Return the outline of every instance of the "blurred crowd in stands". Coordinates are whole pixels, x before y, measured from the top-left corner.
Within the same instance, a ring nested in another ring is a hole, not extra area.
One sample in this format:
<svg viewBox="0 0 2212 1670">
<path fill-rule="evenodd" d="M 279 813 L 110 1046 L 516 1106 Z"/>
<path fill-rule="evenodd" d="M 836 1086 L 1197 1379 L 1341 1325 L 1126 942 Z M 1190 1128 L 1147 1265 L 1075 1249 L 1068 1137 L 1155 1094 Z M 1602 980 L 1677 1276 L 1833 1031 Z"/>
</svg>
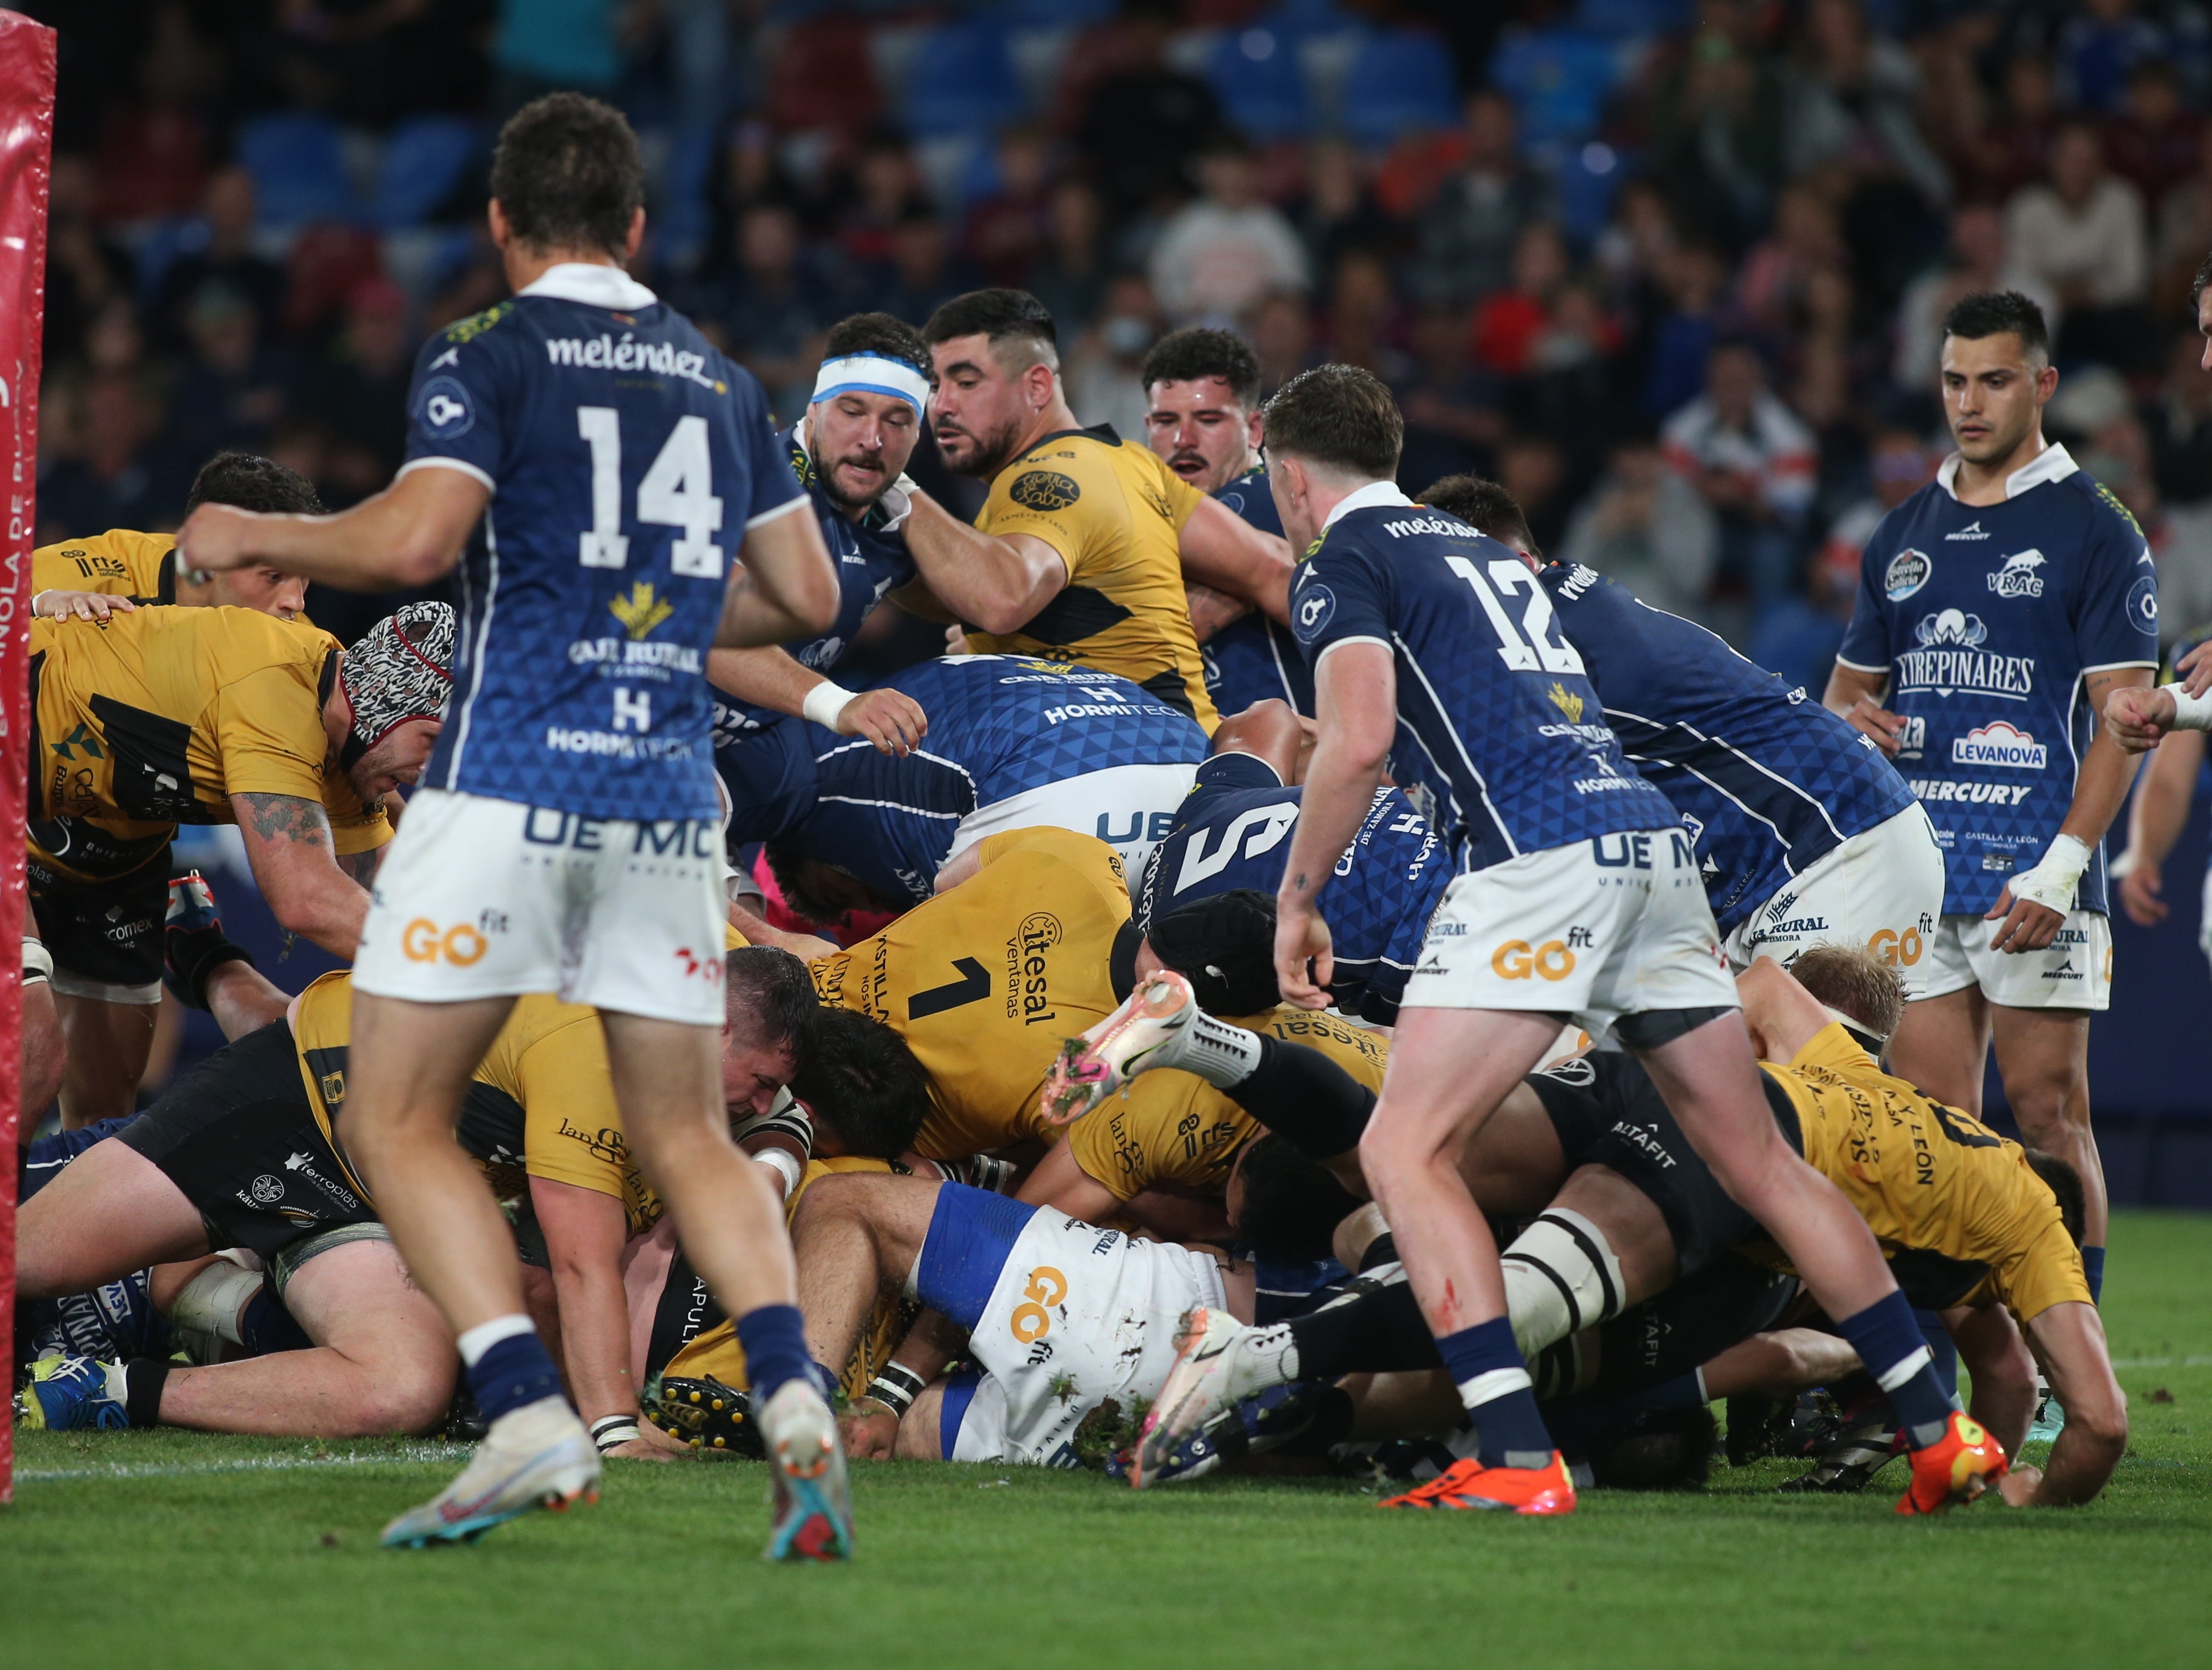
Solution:
<svg viewBox="0 0 2212 1670">
<path fill-rule="evenodd" d="M 1706 619 L 1766 664 L 1820 687 L 1852 601 L 1858 545 L 1882 512 L 1930 478 L 1948 448 L 1935 383 L 1941 316 L 1966 290 L 2018 288 L 2046 308 L 2064 378 L 2048 427 L 2133 509 L 2149 535 L 2173 632 L 2212 616 L 2212 379 L 2200 372 L 2188 284 L 2212 237 L 2212 14 L 2197 0 L 1004 0 L 974 6 L 736 0 L 30 0 L 63 34 L 42 418 L 40 536 L 174 524 L 193 468 L 218 447 L 252 448 L 307 472 L 334 508 L 379 489 L 399 462 L 412 354 L 427 330 L 495 302 L 505 288 L 480 222 L 487 145 L 501 116 L 549 87 L 578 87 L 621 103 L 647 142 L 654 198 L 642 276 L 758 373 L 786 420 L 804 403 L 828 325 L 868 307 L 921 321 L 945 297 L 984 283 L 1030 288 L 1055 313 L 1074 411 L 1133 435 L 1146 405 L 1135 369 L 1161 332 L 1194 321 L 1245 331 L 1271 383 L 1327 358 L 1367 365 L 1395 386 L 1408 419 L 1404 485 L 1471 468 L 1506 483 L 1548 551 L 1617 575 L 1653 603 Z"/>
</svg>

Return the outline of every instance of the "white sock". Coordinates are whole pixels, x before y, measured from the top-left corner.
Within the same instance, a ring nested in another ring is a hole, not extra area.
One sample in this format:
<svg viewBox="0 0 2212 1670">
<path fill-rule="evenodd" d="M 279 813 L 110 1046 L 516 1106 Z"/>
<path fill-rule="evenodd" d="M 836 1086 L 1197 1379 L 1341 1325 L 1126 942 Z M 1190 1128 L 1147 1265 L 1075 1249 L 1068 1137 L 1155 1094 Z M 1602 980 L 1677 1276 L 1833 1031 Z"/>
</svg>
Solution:
<svg viewBox="0 0 2212 1670">
<path fill-rule="evenodd" d="M 463 1332 L 457 1339 L 457 1348 L 465 1368 L 473 1368 L 491 1346 L 508 1338 L 535 1332 L 534 1326 L 527 1314 L 512 1313 L 493 1319 Z"/>
<path fill-rule="evenodd" d="M 1250 1076 L 1261 1063 L 1261 1041 L 1258 1034 L 1221 1021 L 1202 1011 L 1197 1011 L 1173 1056 L 1172 1064 L 1201 1077 L 1218 1088 L 1230 1089 Z"/>
</svg>

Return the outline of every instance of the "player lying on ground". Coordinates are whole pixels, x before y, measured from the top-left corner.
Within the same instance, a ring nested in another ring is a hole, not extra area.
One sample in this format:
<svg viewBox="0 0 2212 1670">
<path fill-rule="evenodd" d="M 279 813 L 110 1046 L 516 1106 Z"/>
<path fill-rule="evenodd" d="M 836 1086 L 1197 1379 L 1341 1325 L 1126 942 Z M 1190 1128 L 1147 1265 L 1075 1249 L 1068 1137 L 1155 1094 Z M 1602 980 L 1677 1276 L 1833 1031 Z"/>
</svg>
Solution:
<svg viewBox="0 0 2212 1670">
<path fill-rule="evenodd" d="M 2021 1149 L 1884 1074 L 1831 1009 L 1767 959 L 1741 977 L 1747 1023 L 1761 1051 L 1771 1118 L 1783 1136 L 1845 1194 L 1890 1247 L 1939 1255 L 1900 1263 L 1932 1308 L 2002 1304 L 2021 1318 L 2054 1380 L 2075 1387 L 2088 1427 L 2033 1499 L 2064 1502 L 2094 1496 L 2125 1442 L 2125 1412 L 2059 1203 Z M 1708 1265 L 1724 1248 L 1765 1239 L 1757 1224 L 1725 1195 L 1633 1057 L 1591 1055 L 1527 1079 L 1468 1147 L 1461 1174 L 1479 1205 L 1495 1215 L 1540 1214 L 1504 1255 L 1505 1285 L 1521 1349 L 1531 1354 Z M 1361 1141 L 1373 1100 L 1306 1052 L 1209 1023 L 1166 976 L 1133 997 L 1102 1049 L 1076 1059 L 1073 1070 L 1102 1089 L 1148 1060 L 1201 1071 L 1364 1195 Z M 1242 1364 L 1245 1332 L 1224 1326 L 1215 1341 L 1200 1330 L 1186 1353 L 1188 1386 L 1172 1389 L 1140 1453 L 1138 1481 L 1218 1405 L 1206 1390 Z M 1800 960 L 1838 973 L 1835 995 L 1847 998 L 1890 978 L 1863 953 L 1824 947 Z M 1992 1369 L 2003 1367 L 2003 1340 L 1974 1327 L 1961 1342 Z M 2025 1427 L 2027 1399 L 2007 1405 L 2007 1427 Z"/>
<path fill-rule="evenodd" d="M 54 1425 L 96 1423 L 114 1403 L 137 1424 L 320 1436 L 427 1429 L 442 1417 L 452 1393 L 453 1349 L 434 1310 L 408 1279 L 346 1148 L 351 977 L 329 974 L 292 1001 L 235 960 L 210 971 L 211 1005 L 232 1027 L 261 1023 L 195 1069 L 142 1117 L 79 1158 L 25 1210 L 18 1228 L 19 1281 L 30 1299 L 76 1293 L 149 1265 L 242 1246 L 266 1265 L 270 1295 L 293 1313 L 316 1349 L 173 1371 L 151 1357 L 68 1374 L 42 1400 L 41 1419 Z M 549 1277 L 568 1381 L 605 1454 L 642 1454 L 621 1266 L 625 1243 L 653 1227 L 662 1208 L 629 1156 L 598 1016 L 540 995 L 520 1003 L 473 1078 L 456 1133 L 497 1197 L 525 1200 L 520 1234 Z M 813 996 L 798 964 L 781 951 L 742 948 L 726 957 L 723 1076 L 730 1117 L 759 1118 L 810 1053 L 815 1038 Z M 752 1144 L 780 1180 L 795 1179 L 805 1149 L 762 1133 Z"/>
</svg>

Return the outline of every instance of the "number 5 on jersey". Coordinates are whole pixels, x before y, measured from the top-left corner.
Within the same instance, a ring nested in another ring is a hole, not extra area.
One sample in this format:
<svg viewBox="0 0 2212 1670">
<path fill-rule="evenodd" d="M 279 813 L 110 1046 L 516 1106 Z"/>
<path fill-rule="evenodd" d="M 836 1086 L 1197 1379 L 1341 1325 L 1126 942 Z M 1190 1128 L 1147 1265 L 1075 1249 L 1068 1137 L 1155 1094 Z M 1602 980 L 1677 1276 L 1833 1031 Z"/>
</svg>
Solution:
<svg viewBox="0 0 2212 1670">
<path fill-rule="evenodd" d="M 678 576 L 716 579 L 723 576 L 724 552 L 710 537 L 723 527 L 723 501 L 712 492 L 712 468 L 706 419 L 688 415 L 681 417 L 638 485 L 635 512 L 638 521 L 678 527 L 682 533 L 671 545 L 672 570 Z M 585 567 L 621 569 L 626 565 L 629 539 L 623 533 L 620 416 L 613 407 L 584 405 L 577 408 L 578 430 L 591 451 L 592 527 L 580 535 L 580 563 Z"/>
</svg>

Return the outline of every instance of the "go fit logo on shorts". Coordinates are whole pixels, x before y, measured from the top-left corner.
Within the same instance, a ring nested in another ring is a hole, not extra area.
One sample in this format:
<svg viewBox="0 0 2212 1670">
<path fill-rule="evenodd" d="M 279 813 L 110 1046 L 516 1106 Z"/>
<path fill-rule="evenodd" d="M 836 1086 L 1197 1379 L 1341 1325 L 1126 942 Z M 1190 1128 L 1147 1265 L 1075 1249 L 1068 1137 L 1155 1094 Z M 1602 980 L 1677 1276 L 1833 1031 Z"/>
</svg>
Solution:
<svg viewBox="0 0 2212 1670">
<path fill-rule="evenodd" d="M 1051 1318 L 1048 1307 L 1061 1302 L 1069 1292 L 1066 1278 L 1058 1269 L 1042 1265 L 1033 1270 L 1024 1292 L 1025 1302 L 1015 1307 L 1009 1320 L 1010 1330 L 1016 1340 L 1024 1345 L 1034 1344 L 1050 1332 Z"/>
<path fill-rule="evenodd" d="M 410 960 L 420 963 L 445 962 L 456 966 L 471 966 L 483 958 L 489 947 L 487 936 L 475 926 L 464 923 L 445 929 L 428 918 L 416 917 L 408 922 L 401 935 L 402 954 Z"/>
<path fill-rule="evenodd" d="M 1908 928 L 1900 932 L 1886 929 L 1875 932 L 1867 942 L 1867 949 L 1885 966 L 1894 968 L 1915 966 L 1923 955 L 1926 942 L 1918 929 Z"/>
<path fill-rule="evenodd" d="M 1507 941 L 1494 949 L 1490 962 L 1494 973 L 1504 979 L 1540 978 L 1555 983 L 1566 978 L 1576 968 L 1576 948 L 1587 948 L 1594 942 L 1590 929 L 1573 926 L 1565 941 L 1552 940 L 1537 946 L 1519 939 Z"/>
</svg>

